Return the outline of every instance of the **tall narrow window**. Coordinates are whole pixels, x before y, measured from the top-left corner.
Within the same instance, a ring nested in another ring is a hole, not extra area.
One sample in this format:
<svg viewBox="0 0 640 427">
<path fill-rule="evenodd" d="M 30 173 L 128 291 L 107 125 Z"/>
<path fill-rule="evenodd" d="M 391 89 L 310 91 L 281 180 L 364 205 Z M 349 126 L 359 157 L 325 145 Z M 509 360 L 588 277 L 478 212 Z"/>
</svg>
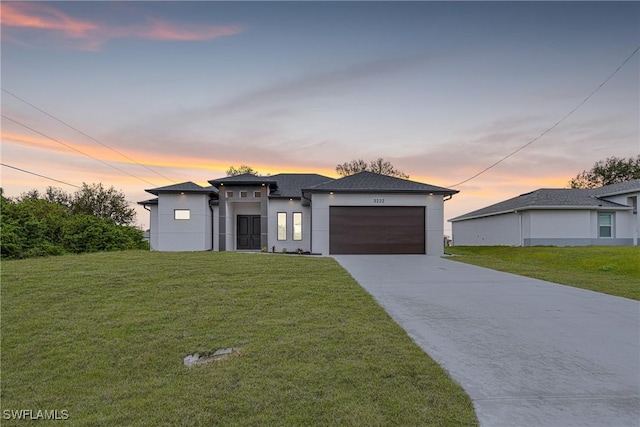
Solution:
<svg viewBox="0 0 640 427">
<path fill-rule="evenodd" d="M 287 214 L 284 212 L 280 212 L 278 213 L 277 214 L 277 240 L 281 241 L 287 239 Z"/>
<path fill-rule="evenodd" d="M 174 212 L 174 219 L 177 220 L 189 220 L 190 218 L 190 210 L 186 209 L 175 209 Z"/>
<path fill-rule="evenodd" d="M 293 239 L 294 241 L 298 241 L 302 240 L 302 213 L 300 212 L 294 212 L 293 215 Z"/>
<path fill-rule="evenodd" d="M 598 237 L 604 238 L 608 238 L 613 237 L 613 214 L 609 213 L 598 213 Z"/>
</svg>

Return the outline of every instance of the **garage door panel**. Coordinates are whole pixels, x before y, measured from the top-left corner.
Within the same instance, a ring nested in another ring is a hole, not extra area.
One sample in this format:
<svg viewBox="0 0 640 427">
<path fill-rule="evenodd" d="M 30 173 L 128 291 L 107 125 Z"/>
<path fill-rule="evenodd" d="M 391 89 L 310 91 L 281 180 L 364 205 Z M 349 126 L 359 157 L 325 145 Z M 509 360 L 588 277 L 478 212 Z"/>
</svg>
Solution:
<svg viewBox="0 0 640 427">
<path fill-rule="evenodd" d="M 424 207 L 346 207 L 332 206 L 330 210 L 330 253 L 335 254 L 425 254 L 425 212 Z"/>
</svg>

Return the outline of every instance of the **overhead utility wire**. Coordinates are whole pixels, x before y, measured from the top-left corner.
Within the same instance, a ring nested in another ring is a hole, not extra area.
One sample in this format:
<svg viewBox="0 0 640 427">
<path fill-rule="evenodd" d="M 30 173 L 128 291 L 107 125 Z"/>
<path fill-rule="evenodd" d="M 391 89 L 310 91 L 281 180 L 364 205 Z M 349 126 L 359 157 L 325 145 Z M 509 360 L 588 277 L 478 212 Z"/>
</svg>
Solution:
<svg viewBox="0 0 640 427">
<path fill-rule="evenodd" d="M 26 173 L 40 177 L 53 181 L 77 188 L 81 188 L 80 186 L 63 181 L 59 180 L 39 174 L 29 171 L 16 167 L 4 163 L 0 163 L 0 165 L 6 167 L 20 171 Z"/>
<path fill-rule="evenodd" d="M 40 135 L 45 137 L 66 147 L 71 149 L 85 156 L 95 160 L 105 165 L 115 169 L 123 173 L 146 183 L 154 186 L 156 185 L 144 179 L 134 175 L 122 169 L 108 163 L 102 160 L 84 152 L 72 146 L 43 133 L 24 124 L 4 114 L 0 114 L 0 116 L 17 124 Z"/>
<path fill-rule="evenodd" d="M 486 172 L 520 151 L 532 144 L 555 128 L 575 112 L 584 104 L 609 81 L 640 49 L 639 45 L 608 77 L 575 107 L 559 120 L 539 135 L 520 147 L 481 171 L 467 179 L 450 186 L 448 187 L 455 187 L 470 181 Z"/>
<path fill-rule="evenodd" d="M 136 164 L 143 167 L 152 172 L 162 177 L 163 178 L 175 183 L 173 180 L 149 167 L 146 165 L 141 163 L 119 151 L 113 148 L 66 122 L 56 117 L 44 110 L 18 96 L 6 89 L 2 88 L 1 90 L 29 106 L 37 110 L 51 118 L 68 127 L 86 137 L 110 150 Z"/>
</svg>

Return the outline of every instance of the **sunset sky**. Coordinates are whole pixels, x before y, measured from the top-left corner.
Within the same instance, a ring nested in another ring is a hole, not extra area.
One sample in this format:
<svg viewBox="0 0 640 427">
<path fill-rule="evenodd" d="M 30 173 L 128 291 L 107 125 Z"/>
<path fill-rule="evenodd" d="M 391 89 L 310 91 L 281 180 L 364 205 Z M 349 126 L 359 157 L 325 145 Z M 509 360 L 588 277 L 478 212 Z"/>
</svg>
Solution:
<svg viewBox="0 0 640 427">
<path fill-rule="evenodd" d="M 87 2 L 1 2 L 2 163 L 76 185 L 98 182 L 121 189 L 132 203 L 153 197 L 143 190 L 189 180 L 205 186 L 232 165 L 249 164 L 262 173 L 311 172 L 335 176 L 335 165 L 349 160 L 385 158 L 416 181 L 448 187 L 470 177 L 543 133 L 590 95 L 640 44 L 640 2 Z M 636 53 L 599 91 L 562 123 L 531 145 L 475 179 L 456 187 L 461 192 L 445 204 L 445 219 L 542 187 L 564 187 L 575 174 L 610 156 L 627 157 L 640 154 L 640 53 Z M 2 186 L 9 197 L 30 190 L 56 186 L 72 192 L 75 188 L 2 166 Z M 148 227 L 148 214 L 139 207 L 138 223 Z M 81 130 L 86 136 L 46 115 L 43 111 Z M 41 112 L 21 101 L 12 94 L 36 106 Z"/>
</svg>

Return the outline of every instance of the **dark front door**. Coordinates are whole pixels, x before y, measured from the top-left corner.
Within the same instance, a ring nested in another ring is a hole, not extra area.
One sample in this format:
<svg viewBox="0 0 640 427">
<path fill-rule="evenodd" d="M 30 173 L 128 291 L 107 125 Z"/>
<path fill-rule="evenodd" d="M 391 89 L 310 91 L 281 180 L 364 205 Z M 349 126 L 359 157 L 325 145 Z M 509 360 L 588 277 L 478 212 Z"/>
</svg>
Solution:
<svg viewBox="0 0 640 427">
<path fill-rule="evenodd" d="M 261 223 L 259 215 L 237 215 L 237 249 L 242 250 L 240 249 L 251 250 L 260 249 L 261 229 L 260 223 Z"/>
</svg>

